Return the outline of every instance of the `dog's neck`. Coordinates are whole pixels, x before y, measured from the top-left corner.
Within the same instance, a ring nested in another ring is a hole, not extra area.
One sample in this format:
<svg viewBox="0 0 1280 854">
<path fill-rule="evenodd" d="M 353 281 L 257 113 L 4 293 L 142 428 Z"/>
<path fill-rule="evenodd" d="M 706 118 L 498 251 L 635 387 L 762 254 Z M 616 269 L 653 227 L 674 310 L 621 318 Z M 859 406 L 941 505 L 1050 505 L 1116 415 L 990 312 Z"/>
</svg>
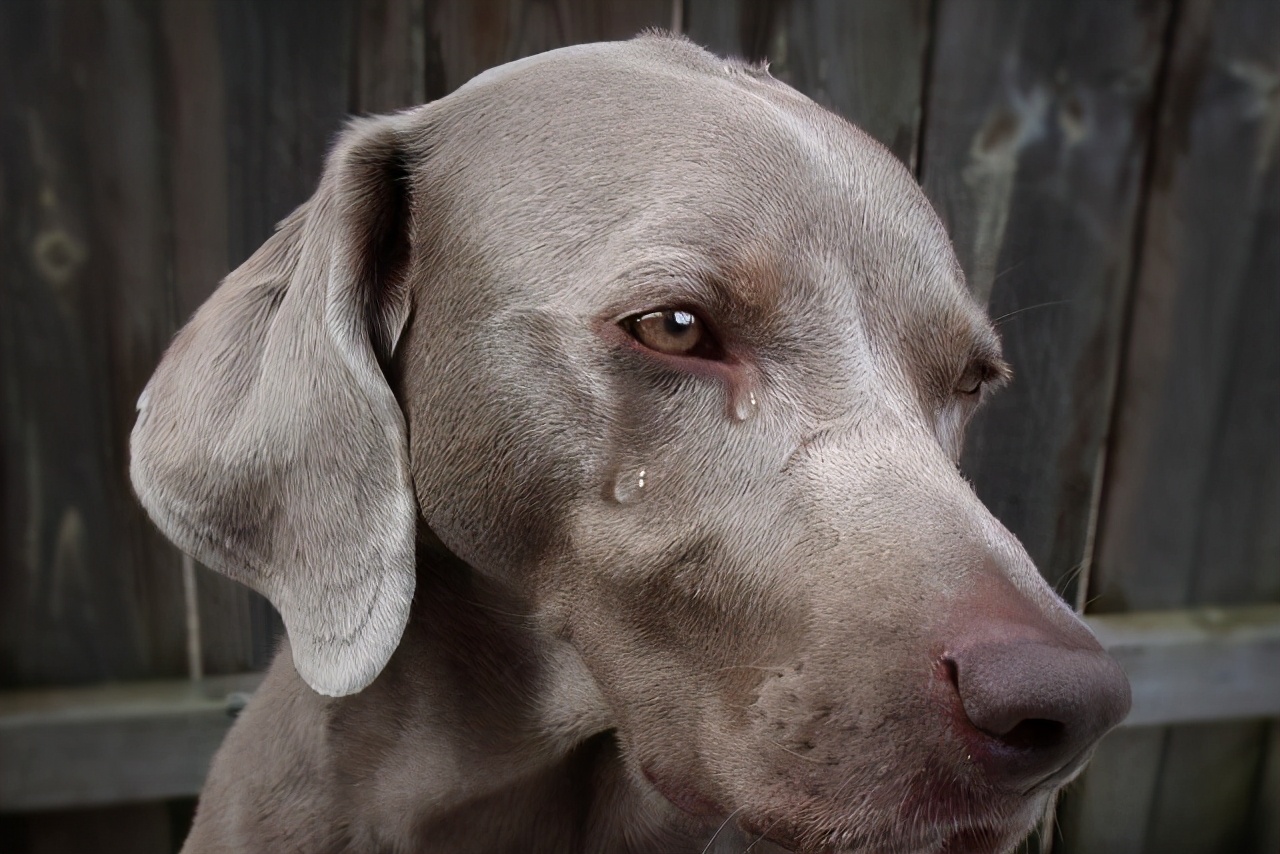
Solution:
<svg viewBox="0 0 1280 854">
<path fill-rule="evenodd" d="M 396 653 L 376 681 L 356 695 L 335 699 L 318 696 L 299 678 L 286 645 L 214 761 L 201 801 L 218 807 L 198 810 L 186 851 L 254 850 L 468 852 L 737 852 L 753 842 L 726 825 L 718 830 L 695 824 L 628 768 L 615 737 L 610 711 L 573 646 L 531 616 L 530 604 L 429 542 L 420 549 L 418 579 L 412 616 Z M 777 851 L 766 843 L 751 850 Z"/>
<path fill-rule="evenodd" d="M 691 847 L 687 824 L 678 811 L 630 773 L 620 755 L 609 709 L 574 648 L 539 622 L 528 603 L 504 585 L 478 573 L 442 548 L 432 537 L 420 537 L 417 590 L 412 617 L 399 648 L 383 675 L 363 693 L 333 705 L 330 730 L 342 734 L 331 742 L 344 777 L 371 770 L 379 779 L 370 781 L 375 792 L 403 794 L 375 798 L 355 812 L 375 833 L 399 825 L 398 842 L 426 850 L 468 851 L 677 850 Z"/>
</svg>

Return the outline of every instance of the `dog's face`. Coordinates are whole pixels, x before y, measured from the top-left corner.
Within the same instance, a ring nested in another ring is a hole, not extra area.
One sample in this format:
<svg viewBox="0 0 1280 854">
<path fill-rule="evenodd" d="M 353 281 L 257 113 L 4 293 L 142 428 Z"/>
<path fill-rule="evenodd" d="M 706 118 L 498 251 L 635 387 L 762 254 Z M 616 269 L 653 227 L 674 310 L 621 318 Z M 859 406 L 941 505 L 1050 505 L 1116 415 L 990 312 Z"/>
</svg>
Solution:
<svg viewBox="0 0 1280 854">
<path fill-rule="evenodd" d="M 633 772 L 696 822 L 734 818 L 746 829 L 801 851 L 1000 851 L 1010 848 L 1128 706 L 1124 677 L 1038 575 L 1021 546 L 982 506 L 955 468 L 964 427 L 983 396 L 1007 375 L 994 331 L 967 292 L 944 230 L 909 174 L 878 144 L 758 70 L 723 63 L 682 42 L 652 39 L 557 52 L 490 72 L 443 102 L 350 132 L 315 199 L 194 320 L 165 362 L 234 363 L 203 403 L 192 403 L 191 374 L 157 372 L 134 438 L 138 492 L 167 533 L 211 563 L 262 588 L 283 610 L 301 673 L 319 689 L 342 694 L 369 682 L 396 644 L 412 587 L 412 529 L 420 523 L 471 568 L 519 592 L 542 627 L 578 651 Z M 207 437 L 194 458 L 184 429 Z M 192 477 L 216 481 L 189 495 Z"/>
</svg>

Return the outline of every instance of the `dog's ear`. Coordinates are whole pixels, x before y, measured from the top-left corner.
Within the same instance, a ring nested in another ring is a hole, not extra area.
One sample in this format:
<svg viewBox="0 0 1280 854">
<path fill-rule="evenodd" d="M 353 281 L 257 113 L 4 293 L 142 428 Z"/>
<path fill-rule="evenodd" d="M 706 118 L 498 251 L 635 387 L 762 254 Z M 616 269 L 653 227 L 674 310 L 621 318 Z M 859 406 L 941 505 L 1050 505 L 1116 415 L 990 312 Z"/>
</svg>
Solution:
<svg viewBox="0 0 1280 854">
<path fill-rule="evenodd" d="M 173 342 L 141 397 L 131 443 L 131 480 L 142 503 L 164 534 L 203 563 L 260 591 L 279 609 L 288 632 L 297 671 L 316 691 L 335 696 L 356 692 L 374 680 L 393 652 L 406 624 L 415 584 L 414 543 L 416 508 L 409 476 L 405 422 L 380 365 L 389 361 L 408 315 L 414 205 L 406 146 L 406 115 L 359 121 L 348 128 L 330 155 L 318 189 L 247 262 L 230 274 Z"/>
</svg>

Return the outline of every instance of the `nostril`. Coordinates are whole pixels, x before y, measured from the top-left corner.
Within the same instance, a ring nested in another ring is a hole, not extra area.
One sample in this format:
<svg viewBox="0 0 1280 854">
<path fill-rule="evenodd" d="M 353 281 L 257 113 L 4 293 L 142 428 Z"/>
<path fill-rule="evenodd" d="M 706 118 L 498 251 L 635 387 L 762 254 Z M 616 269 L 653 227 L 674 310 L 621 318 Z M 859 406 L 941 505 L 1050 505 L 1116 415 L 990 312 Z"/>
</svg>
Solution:
<svg viewBox="0 0 1280 854">
<path fill-rule="evenodd" d="M 1019 750 L 1048 750 L 1058 747 L 1066 739 L 1066 728 L 1063 723 L 1047 719 L 1031 718 L 1019 722 L 1010 730 L 1004 734 L 987 733 L 1006 745 Z"/>
<path fill-rule="evenodd" d="M 948 680 L 958 693 L 959 691 L 959 677 L 958 666 L 954 658 L 943 658 L 943 665 Z"/>
</svg>

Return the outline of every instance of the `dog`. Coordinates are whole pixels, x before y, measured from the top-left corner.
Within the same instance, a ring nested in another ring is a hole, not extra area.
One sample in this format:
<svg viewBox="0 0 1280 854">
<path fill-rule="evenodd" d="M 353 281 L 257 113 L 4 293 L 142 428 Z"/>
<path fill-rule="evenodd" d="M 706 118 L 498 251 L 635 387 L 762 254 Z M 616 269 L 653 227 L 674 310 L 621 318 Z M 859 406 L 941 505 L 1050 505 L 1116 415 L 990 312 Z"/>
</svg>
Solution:
<svg viewBox="0 0 1280 854">
<path fill-rule="evenodd" d="M 137 496 L 163 533 L 203 563 L 262 592 L 280 611 L 289 639 L 215 758 L 184 851 L 206 852 L 1005 852 L 1018 843 L 1130 705 L 1128 681 L 1078 618 L 1043 582 L 1024 549 L 978 500 L 956 467 L 965 426 L 982 399 L 1009 376 L 994 328 L 968 292 L 944 228 L 907 170 L 869 137 L 753 65 L 720 59 L 679 38 L 649 33 L 631 41 L 568 47 L 489 70 L 443 100 L 398 114 L 352 121 L 331 152 L 315 194 L 224 282 L 174 340 L 140 399 L 130 469 Z"/>
</svg>

